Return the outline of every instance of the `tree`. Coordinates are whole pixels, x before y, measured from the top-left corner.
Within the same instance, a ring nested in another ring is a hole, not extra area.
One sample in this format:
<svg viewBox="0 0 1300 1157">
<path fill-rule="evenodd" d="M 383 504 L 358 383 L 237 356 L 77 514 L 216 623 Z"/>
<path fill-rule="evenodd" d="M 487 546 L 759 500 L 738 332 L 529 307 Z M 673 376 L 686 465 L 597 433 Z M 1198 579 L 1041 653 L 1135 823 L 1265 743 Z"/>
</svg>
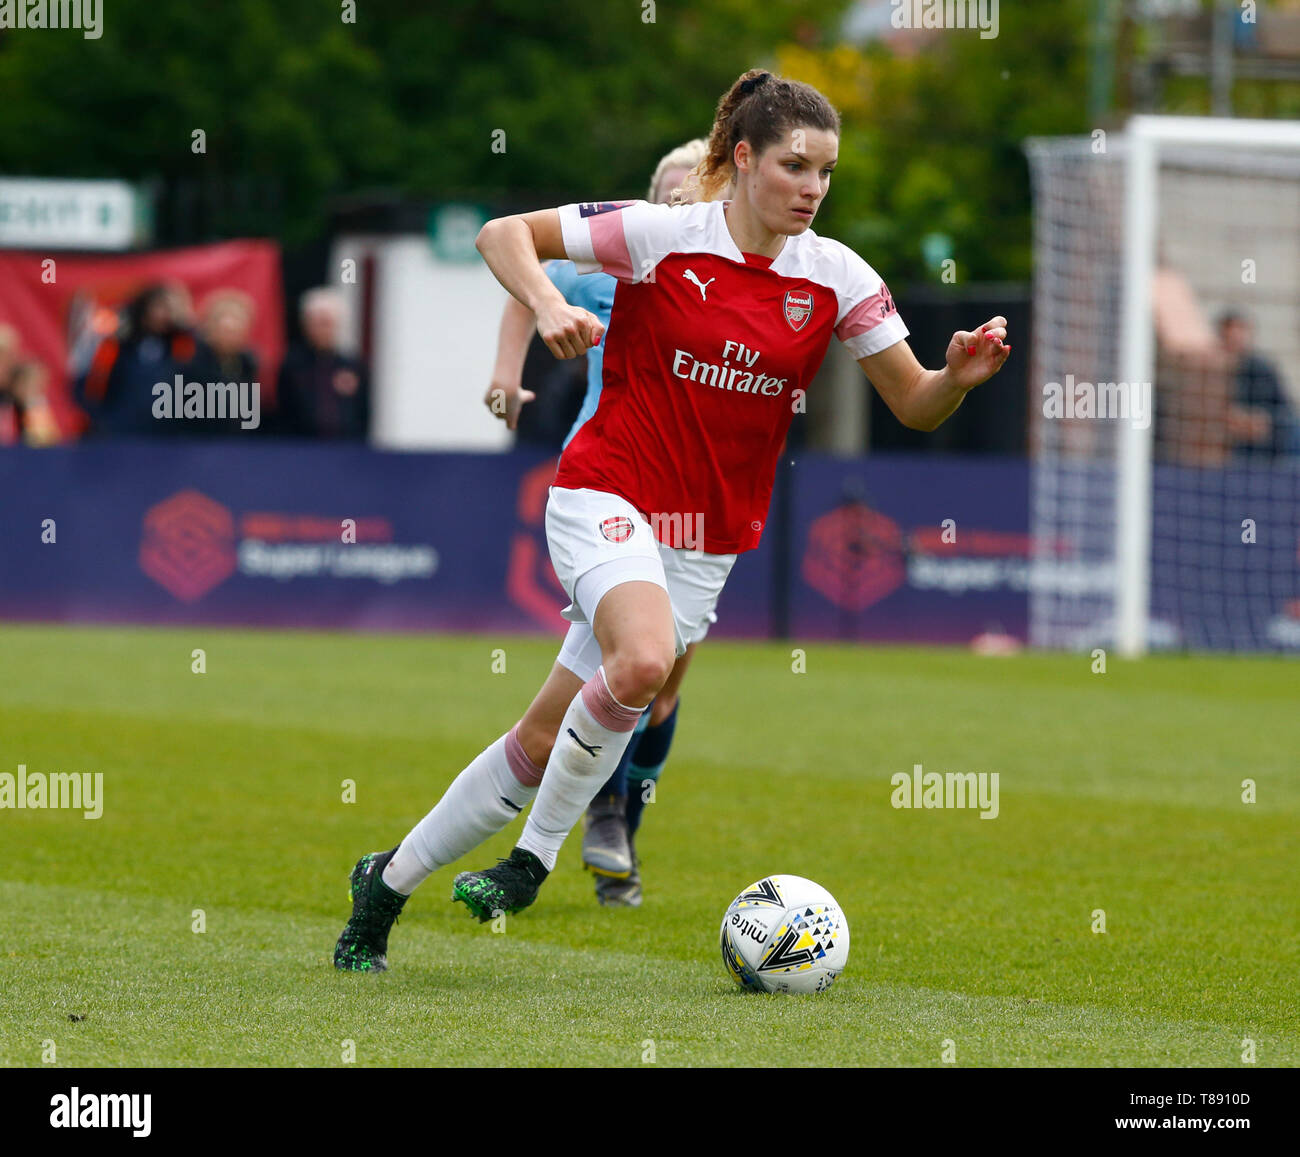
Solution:
<svg viewBox="0 0 1300 1157">
<path fill-rule="evenodd" d="M 937 278 L 923 255 L 923 240 L 932 233 L 948 237 L 960 280 L 1028 279 L 1031 268 L 1031 198 L 1022 143 L 1025 137 L 1089 131 L 1084 108 L 1087 13 L 1085 0 L 1062 0 L 1059 4 L 1001 4 L 999 36 L 983 40 L 976 30 L 946 30 L 921 39 L 922 51 L 907 55 L 895 54 L 879 43 L 862 50 L 842 44 L 826 50 L 787 47 L 777 57 L 782 71 L 822 88 L 844 117 L 839 166 L 817 228 L 854 248 L 897 280 Z"/>
<path fill-rule="evenodd" d="M 224 184 L 237 176 L 273 180 L 283 191 L 282 227 L 288 241 L 303 240 L 321 231 L 329 197 L 377 186 L 432 199 L 469 198 L 530 204 L 579 198 L 643 195 L 654 160 L 666 149 L 709 130 L 715 101 L 742 70 L 762 61 L 775 43 L 819 35 L 802 5 L 731 0 L 611 0 L 579 5 L 513 0 L 358 0 L 352 23 L 346 6 L 312 0 L 235 0 L 218 8 L 143 0 L 118 0 L 105 7 L 102 38 L 88 41 L 76 31 L 0 33 L 0 153 L 12 173 Z M 848 0 L 834 0 L 817 8 L 822 28 L 833 26 Z M 205 153 L 192 151 L 194 130 L 205 132 Z"/>
</svg>

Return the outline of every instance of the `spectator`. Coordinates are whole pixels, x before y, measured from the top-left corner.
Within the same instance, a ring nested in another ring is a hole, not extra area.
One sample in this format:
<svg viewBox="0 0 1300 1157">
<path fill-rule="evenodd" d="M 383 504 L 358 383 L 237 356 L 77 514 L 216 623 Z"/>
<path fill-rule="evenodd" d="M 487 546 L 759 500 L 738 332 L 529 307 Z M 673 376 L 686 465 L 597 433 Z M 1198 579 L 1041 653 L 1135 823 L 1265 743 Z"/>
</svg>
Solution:
<svg viewBox="0 0 1300 1157">
<path fill-rule="evenodd" d="M 189 378 L 198 382 L 247 383 L 251 385 L 257 381 L 257 358 L 247 346 L 254 313 L 253 301 L 246 293 L 232 289 L 223 289 L 210 294 L 203 303 L 198 351 L 189 370 Z M 224 418 L 210 418 L 204 421 L 186 421 L 183 432 L 208 435 L 227 435 L 241 432 L 241 418 L 237 413 Z"/>
<path fill-rule="evenodd" d="M 337 291 L 323 287 L 306 292 L 301 300 L 300 315 L 305 343 L 291 348 L 281 369 L 276 394 L 278 432 L 292 436 L 338 439 L 365 440 L 369 429 L 369 382 L 362 362 L 339 351 L 344 302 Z"/>
<path fill-rule="evenodd" d="M 196 328 L 196 320 L 192 296 L 187 285 L 179 280 L 172 278 L 161 282 L 161 288 L 167 301 L 173 324 L 179 327 L 193 332 Z"/>
<path fill-rule="evenodd" d="M 101 343 L 118 331 L 122 321 L 118 310 L 99 302 L 92 289 L 78 289 L 69 303 L 67 317 L 68 369 L 72 380 L 85 376 Z"/>
<path fill-rule="evenodd" d="M 12 326 L 0 324 L 0 445 L 11 445 L 21 442 L 33 446 L 51 445 L 61 440 L 61 433 L 45 394 L 48 371 L 44 364 L 33 359 L 21 357 L 21 338 Z"/>
<path fill-rule="evenodd" d="M 1237 311 L 1227 310 L 1218 317 L 1218 328 L 1222 347 L 1235 361 L 1234 407 L 1229 421 L 1235 457 L 1249 459 L 1271 458 L 1297 452 L 1297 431 L 1300 426 L 1276 368 L 1271 362 L 1253 351 L 1254 327 L 1249 318 Z"/>
<path fill-rule="evenodd" d="M 187 375 L 198 346 L 194 337 L 178 315 L 180 303 L 175 286 L 156 284 L 145 289 L 127 306 L 117 333 L 100 342 L 86 371 L 74 381 L 74 395 L 89 415 L 91 435 L 156 435 L 170 432 L 170 424 L 157 422 L 152 415 L 153 389 L 158 382 L 170 382 L 176 373 Z"/>
<path fill-rule="evenodd" d="M 1227 465 L 1232 453 L 1232 359 L 1216 339 L 1208 312 L 1204 310 L 1189 280 L 1180 272 L 1161 261 L 1153 278 L 1153 316 L 1156 337 L 1155 452 L 1158 460 L 1177 465 L 1216 468 Z"/>
<path fill-rule="evenodd" d="M 12 377 L 19 364 L 19 355 L 21 340 L 17 330 L 11 325 L 0 323 L 0 396 L 9 398 L 8 389 Z"/>
</svg>

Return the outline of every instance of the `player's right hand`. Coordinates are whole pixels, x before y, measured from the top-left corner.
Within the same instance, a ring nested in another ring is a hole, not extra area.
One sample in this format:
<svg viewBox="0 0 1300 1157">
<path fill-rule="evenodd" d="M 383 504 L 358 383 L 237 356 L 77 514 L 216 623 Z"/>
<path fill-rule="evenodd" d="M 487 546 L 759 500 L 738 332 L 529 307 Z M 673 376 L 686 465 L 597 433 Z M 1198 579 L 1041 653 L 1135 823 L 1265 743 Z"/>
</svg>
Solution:
<svg viewBox="0 0 1300 1157">
<path fill-rule="evenodd" d="M 510 430 L 516 430 L 520 411 L 525 404 L 535 399 L 535 392 L 523 389 L 518 382 L 508 383 L 492 381 L 484 395 L 484 402 L 495 416 L 504 420 Z"/>
<path fill-rule="evenodd" d="M 598 318 L 587 310 L 561 302 L 546 306 L 537 314 L 537 331 L 552 354 L 558 358 L 567 359 L 579 356 L 599 343 L 605 328 Z"/>
</svg>

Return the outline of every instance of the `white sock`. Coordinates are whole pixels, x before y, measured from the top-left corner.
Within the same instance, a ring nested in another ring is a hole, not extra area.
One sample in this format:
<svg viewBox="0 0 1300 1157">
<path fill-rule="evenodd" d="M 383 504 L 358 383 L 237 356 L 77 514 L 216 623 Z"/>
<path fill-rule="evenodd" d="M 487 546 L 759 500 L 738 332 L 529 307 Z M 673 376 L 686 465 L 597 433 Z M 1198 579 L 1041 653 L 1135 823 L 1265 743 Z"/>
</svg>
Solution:
<svg viewBox="0 0 1300 1157">
<path fill-rule="evenodd" d="M 431 811 L 411 830 L 383 871 L 382 881 L 399 894 L 408 895 L 435 870 L 456 860 L 508 825 L 535 796 L 543 771 L 531 762 L 518 742 L 518 725 L 475 758 L 457 777 Z"/>
<path fill-rule="evenodd" d="M 612 697 L 601 666 L 575 697 L 564 716 L 537 796 L 517 845 L 537 856 L 548 870 L 553 870 L 561 844 L 620 761 L 644 708 L 628 708 Z"/>
</svg>

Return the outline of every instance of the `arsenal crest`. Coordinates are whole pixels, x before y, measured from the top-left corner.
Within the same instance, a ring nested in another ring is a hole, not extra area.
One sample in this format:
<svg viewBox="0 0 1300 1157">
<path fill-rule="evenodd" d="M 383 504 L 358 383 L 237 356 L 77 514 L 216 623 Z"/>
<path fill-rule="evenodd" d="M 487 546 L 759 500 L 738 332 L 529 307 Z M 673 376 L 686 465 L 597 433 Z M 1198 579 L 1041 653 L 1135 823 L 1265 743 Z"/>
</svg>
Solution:
<svg viewBox="0 0 1300 1157">
<path fill-rule="evenodd" d="M 621 543 L 627 540 L 632 536 L 634 529 L 633 521 L 625 516 L 615 516 L 603 520 L 600 524 L 601 533 L 609 541 L 615 543 Z"/>
<path fill-rule="evenodd" d="M 784 300 L 784 317 L 794 331 L 798 332 L 804 327 L 813 310 L 814 301 L 811 292 L 806 290 L 791 290 L 786 293 Z"/>
</svg>

